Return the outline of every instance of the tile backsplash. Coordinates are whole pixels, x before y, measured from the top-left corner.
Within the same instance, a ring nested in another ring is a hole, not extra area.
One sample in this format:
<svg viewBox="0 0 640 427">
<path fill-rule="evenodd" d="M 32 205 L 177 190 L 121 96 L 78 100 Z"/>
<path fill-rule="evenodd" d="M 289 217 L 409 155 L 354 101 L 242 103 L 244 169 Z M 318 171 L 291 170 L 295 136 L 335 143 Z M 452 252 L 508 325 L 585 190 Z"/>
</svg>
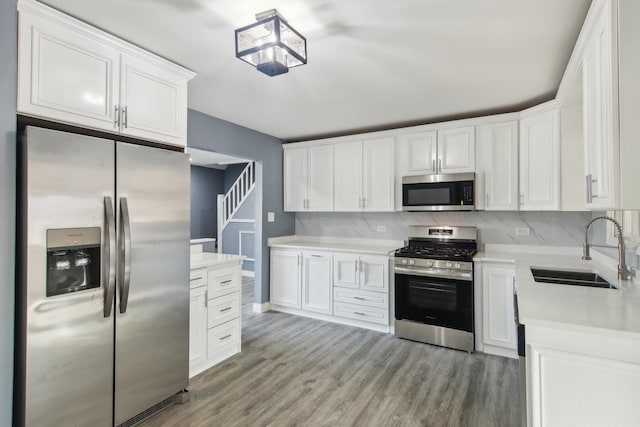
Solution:
<svg viewBox="0 0 640 427">
<path fill-rule="evenodd" d="M 407 240 L 408 225 L 440 225 L 473 226 L 478 227 L 478 238 L 481 249 L 485 243 L 535 245 L 570 246 L 582 246 L 584 239 L 585 225 L 595 216 L 602 214 L 597 212 L 498 212 L 479 211 L 475 212 L 437 212 L 431 213 L 413 212 L 365 213 L 297 213 L 295 227 L 296 235 L 331 236 Z M 590 241 L 594 243 L 604 243 L 605 229 L 603 224 L 594 225 L 590 233 Z M 529 228 L 529 236 L 516 235 L 516 228 Z"/>
</svg>

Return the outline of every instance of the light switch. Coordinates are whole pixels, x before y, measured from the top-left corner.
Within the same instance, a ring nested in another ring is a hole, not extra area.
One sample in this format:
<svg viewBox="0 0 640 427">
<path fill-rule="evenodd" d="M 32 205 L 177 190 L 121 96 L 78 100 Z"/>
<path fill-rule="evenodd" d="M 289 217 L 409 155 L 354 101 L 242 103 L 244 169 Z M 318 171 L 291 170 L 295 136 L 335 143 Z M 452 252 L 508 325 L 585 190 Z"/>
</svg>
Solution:
<svg viewBox="0 0 640 427">
<path fill-rule="evenodd" d="M 275 222 L 275 213 L 273 212 L 268 212 L 267 219 L 268 222 Z"/>
<path fill-rule="evenodd" d="M 516 228 L 515 230 L 515 234 L 518 236 L 529 236 L 530 234 L 530 230 L 528 227 L 524 227 L 522 228 Z"/>
</svg>

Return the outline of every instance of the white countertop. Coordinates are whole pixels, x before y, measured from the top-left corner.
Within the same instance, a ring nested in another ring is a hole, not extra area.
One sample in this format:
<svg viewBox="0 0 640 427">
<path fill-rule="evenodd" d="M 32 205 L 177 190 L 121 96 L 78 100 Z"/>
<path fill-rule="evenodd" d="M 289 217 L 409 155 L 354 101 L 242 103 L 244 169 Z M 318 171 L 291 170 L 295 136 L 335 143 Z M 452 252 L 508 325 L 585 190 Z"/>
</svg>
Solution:
<svg viewBox="0 0 640 427">
<path fill-rule="evenodd" d="M 518 296 L 519 319 L 521 324 L 557 327 L 611 335 L 640 334 L 640 285 L 631 281 L 621 281 L 617 279 L 616 262 L 592 250 L 593 260 L 587 261 L 581 259 L 581 248 L 560 248 L 539 247 L 541 251 L 514 251 L 508 247 L 503 250 L 497 251 L 493 248 L 477 254 L 474 260 L 482 262 L 513 262 L 515 266 L 516 287 Z M 601 275 L 619 289 L 608 289 L 535 282 L 530 267 L 541 267 L 555 269 L 592 271 Z"/>
<path fill-rule="evenodd" d="M 242 262 L 246 257 L 238 255 L 225 254 L 205 252 L 198 253 L 192 253 L 190 259 L 190 269 L 209 267 L 212 266 L 221 266 L 238 264 Z"/>
<path fill-rule="evenodd" d="M 278 237 L 268 239 L 268 245 L 273 248 L 319 250 L 350 252 L 365 254 L 374 254 L 387 255 L 404 246 L 404 241 L 400 240 L 363 239 L 351 238 L 310 236 L 293 235 Z"/>
</svg>

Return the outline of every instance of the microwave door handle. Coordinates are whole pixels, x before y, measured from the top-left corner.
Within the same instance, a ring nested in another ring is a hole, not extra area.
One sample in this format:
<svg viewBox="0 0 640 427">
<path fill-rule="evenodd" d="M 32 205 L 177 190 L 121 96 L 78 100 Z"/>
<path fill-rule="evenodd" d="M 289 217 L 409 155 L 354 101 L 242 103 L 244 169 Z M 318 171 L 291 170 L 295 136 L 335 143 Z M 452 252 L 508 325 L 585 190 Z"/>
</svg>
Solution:
<svg viewBox="0 0 640 427">
<path fill-rule="evenodd" d="M 437 172 L 436 165 L 436 159 L 434 159 L 436 158 L 432 159 L 432 168 L 433 172 Z"/>
<path fill-rule="evenodd" d="M 113 207 L 113 203 L 111 197 L 105 195 L 104 200 L 104 207 L 105 221 L 104 225 L 105 235 L 103 249 L 104 258 L 103 271 L 104 276 L 103 281 L 105 287 L 104 298 L 104 304 L 103 313 L 104 317 L 110 317 L 113 304 L 115 290 L 116 260 L 116 243 L 115 239 L 116 233 L 114 212 Z"/>
<path fill-rule="evenodd" d="M 129 213 L 127 198 L 123 196 L 120 200 L 121 229 L 119 246 L 120 252 L 119 262 L 120 274 L 120 313 L 125 313 L 127 308 L 130 284 L 131 249 L 131 235 Z"/>
</svg>

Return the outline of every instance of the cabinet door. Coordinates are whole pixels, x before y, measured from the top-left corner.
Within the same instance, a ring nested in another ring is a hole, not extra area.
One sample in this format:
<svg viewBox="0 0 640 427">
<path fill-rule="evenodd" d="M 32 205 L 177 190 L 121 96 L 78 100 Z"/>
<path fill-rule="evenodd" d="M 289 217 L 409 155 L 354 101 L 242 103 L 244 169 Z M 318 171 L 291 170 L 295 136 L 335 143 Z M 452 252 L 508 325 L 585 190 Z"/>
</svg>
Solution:
<svg viewBox="0 0 640 427">
<path fill-rule="evenodd" d="M 186 143 L 187 119 L 187 83 L 185 79 L 176 75 L 167 69 L 156 64 L 127 54 L 123 54 L 121 64 L 121 81 L 120 104 L 122 110 L 121 123 L 121 133 L 136 137 L 160 141 L 184 147 Z"/>
<path fill-rule="evenodd" d="M 333 211 L 334 199 L 334 145 L 309 147 L 307 151 L 308 170 L 307 173 L 307 203 L 306 210 L 311 211 Z"/>
<path fill-rule="evenodd" d="M 465 127 L 463 128 L 438 131 L 438 150 L 437 161 L 438 173 L 456 173 L 475 172 L 475 127 Z"/>
<path fill-rule="evenodd" d="M 612 68 L 612 46 L 611 11 L 609 7 L 604 7 L 596 22 L 595 27 L 585 51 L 583 59 L 583 77 L 584 95 L 583 99 L 584 117 L 585 169 L 587 177 L 586 185 L 590 187 L 587 191 L 591 192 L 593 198 L 587 200 L 587 207 L 594 209 L 615 209 L 614 181 L 614 173 L 618 166 L 618 160 L 614 155 L 613 83 Z"/>
<path fill-rule="evenodd" d="M 17 111 L 21 113 L 101 130 L 117 131 L 115 109 L 118 102 L 120 54 L 117 50 L 99 42 L 78 29 L 64 27 L 21 9 L 19 17 L 19 57 L 18 98 Z"/>
<path fill-rule="evenodd" d="M 331 314 L 332 310 L 332 300 L 331 255 L 324 253 L 304 253 L 303 256 L 304 261 L 303 266 L 302 293 L 302 309 L 327 314 Z"/>
<path fill-rule="evenodd" d="M 388 257 L 382 256 L 360 256 L 360 264 L 359 268 L 360 272 L 360 289 L 369 291 L 382 292 L 388 292 L 388 269 L 389 261 Z"/>
<path fill-rule="evenodd" d="M 359 286 L 359 259 L 356 255 L 348 254 L 335 254 L 333 258 L 334 265 L 333 269 L 334 277 L 334 286 L 340 287 L 353 288 L 357 289 Z"/>
<path fill-rule="evenodd" d="M 520 210 L 559 210 L 559 190 L 560 186 L 559 177 L 560 173 L 559 166 L 560 145 L 559 138 L 559 110 L 554 110 L 540 115 L 520 120 Z"/>
<path fill-rule="evenodd" d="M 403 175 L 415 175 L 435 173 L 437 149 L 437 133 L 434 131 L 408 135 L 400 137 L 398 143 L 398 166 Z"/>
<path fill-rule="evenodd" d="M 478 146 L 482 165 L 475 182 L 484 181 L 484 194 L 478 194 L 478 198 L 484 197 L 484 210 L 518 210 L 518 121 L 478 126 Z"/>
<path fill-rule="evenodd" d="M 364 141 L 363 146 L 363 182 L 362 209 L 365 211 L 394 211 L 394 138 L 381 138 L 381 139 L 369 140 Z"/>
<path fill-rule="evenodd" d="M 273 304 L 296 308 L 301 308 L 300 287 L 300 279 L 301 253 L 294 251 L 289 251 L 271 250 L 270 302 Z"/>
<path fill-rule="evenodd" d="M 298 148 L 294 149 L 284 149 L 284 211 L 304 211 L 306 207 L 307 191 L 307 148 Z"/>
<path fill-rule="evenodd" d="M 193 368 L 206 361 L 207 327 L 207 303 L 206 286 L 199 287 L 190 289 L 189 344 L 189 363 L 190 371 L 193 371 Z"/>
<path fill-rule="evenodd" d="M 517 350 L 517 344 L 514 315 L 513 296 L 513 288 L 514 268 L 485 265 L 483 268 L 482 280 L 483 298 L 483 340 L 485 344 L 502 347 L 513 350 Z"/>
<path fill-rule="evenodd" d="M 334 206 L 336 211 L 360 211 L 362 208 L 362 194 L 363 164 L 362 141 L 354 141 L 356 142 L 339 143 L 334 145 L 335 172 L 334 174 L 336 186 L 335 184 Z"/>
</svg>

